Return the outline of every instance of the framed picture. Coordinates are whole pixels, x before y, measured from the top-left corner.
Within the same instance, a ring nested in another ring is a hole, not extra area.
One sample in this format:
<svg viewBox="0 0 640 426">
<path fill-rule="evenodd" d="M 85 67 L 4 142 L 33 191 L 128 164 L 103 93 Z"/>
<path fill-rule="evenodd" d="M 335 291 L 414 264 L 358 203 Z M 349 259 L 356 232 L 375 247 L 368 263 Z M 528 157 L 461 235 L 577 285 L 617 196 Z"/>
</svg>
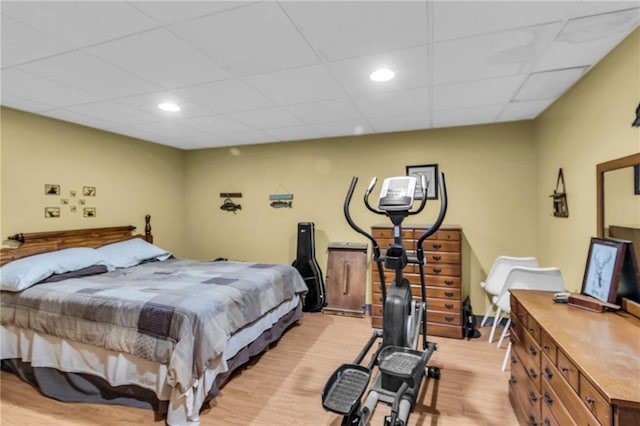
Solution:
<svg viewBox="0 0 640 426">
<path fill-rule="evenodd" d="M 91 186 L 83 186 L 83 188 L 82 195 L 84 196 L 93 197 L 91 196 L 96 196 L 96 188 Z"/>
<path fill-rule="evenodd" d="M 423 200 L 423 195 L 421 185 L 421 176 L 425 176 L 427 185 L 426 196 L 427 199 L 438 199 L 438 164 L 430 164 L 426 165 L 406 166 L 406 176 L 415 176 L 418 180 L 414 199 L 419 200 Z"/>
<path fill-rule="evenodd" d="M 618 286 L 621 276 L 624 256 L 626 248 L 625 243 L 619 240 L 592 237 L 591 239 L 581 294 L 591 296 L 604 302 L 615 303 L 617 296 Z"/>
<path fill-rule="evenodd" d="M 96 215 L 96 208 L 90 207 L 84 207 L 83 210 L 83 216 L 86 217 L 95 217 Z"/>
<path fill-rule="evenodd" d="M 58 207 L 45 207 L 45 209 L 44 214 L 45 218 L 59 218 L 60 216 L 60 208 Z"/>
<path fill-rule="evenodd" d="M 44 191 L 45 195 L 59 195 L 61 194 L 60 189 L 60 185 L 46 184 L 44 186 Z"/>
</svg>

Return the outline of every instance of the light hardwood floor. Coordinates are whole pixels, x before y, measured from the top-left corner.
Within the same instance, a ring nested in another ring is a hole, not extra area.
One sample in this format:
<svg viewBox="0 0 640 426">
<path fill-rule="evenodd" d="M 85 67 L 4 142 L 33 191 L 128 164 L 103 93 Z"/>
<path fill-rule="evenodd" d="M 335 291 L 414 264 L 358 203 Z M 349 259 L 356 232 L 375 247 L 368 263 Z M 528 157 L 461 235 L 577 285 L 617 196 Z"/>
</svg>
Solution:
<svg viewBox="0 0 640 426">
<path fill-rule="evenodd" d="M 217 425 L 323 425 L 340 426 L 341 418 L 322 409 L 320 395 L 327 378 L 340 364 L 352 362 L 371 334 L 370 319 L 359 319 L 314 313 L 305 315 L 300 322 L 289 330 L 279 342 L 252 362 L 223 387 L 222 392 L 201 414 L 200 421 L 202 426 Z M 508 400 L 508 385 L 509 371 L 501 373 L 500 369 L 505 351 L 487 343 L 489 328 L 483 328 L 481 338 L 468 341 L 434 337 L 430 339 L 440 345 L 428 364 L 441 367 L 441 380 L 426 380 L 415 410 L 410 419 L 411 426 L 517 425 L 517 421 Z M 13 375 L 1 372 L 0 422 L 3 426 L 20 425 L 163 425 L 164 421 L 154 419 L 153 413 L 146 410 L 115 406 L 62 403 L 45 397 Z M 372 420 L 371 425 L 381 425 L 390 407 L 379 404 Z"/>
</svg>

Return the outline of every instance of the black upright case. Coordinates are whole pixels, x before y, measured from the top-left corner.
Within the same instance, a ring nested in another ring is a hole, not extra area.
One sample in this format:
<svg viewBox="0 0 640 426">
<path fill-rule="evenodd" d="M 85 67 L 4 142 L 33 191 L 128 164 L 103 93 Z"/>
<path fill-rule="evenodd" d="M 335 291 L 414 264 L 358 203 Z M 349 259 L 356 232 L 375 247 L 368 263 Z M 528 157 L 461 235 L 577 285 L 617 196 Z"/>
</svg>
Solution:
<svg viewBox="0 0 640 426">
<path fill-rule="evenodd" d="M 326 290 L 322 272 L 315 257 L 315 234 L 314 223 L 308 222 L 300 222 L 298 225 L 297 256 L 292 265 L 299 271 L 307 286 L 308 290 L 304 300 L 303 311 L 308 312 L 316 312 L 321 311 L 325 304 L 326 295 L 325 297 Z"/>
</svg>

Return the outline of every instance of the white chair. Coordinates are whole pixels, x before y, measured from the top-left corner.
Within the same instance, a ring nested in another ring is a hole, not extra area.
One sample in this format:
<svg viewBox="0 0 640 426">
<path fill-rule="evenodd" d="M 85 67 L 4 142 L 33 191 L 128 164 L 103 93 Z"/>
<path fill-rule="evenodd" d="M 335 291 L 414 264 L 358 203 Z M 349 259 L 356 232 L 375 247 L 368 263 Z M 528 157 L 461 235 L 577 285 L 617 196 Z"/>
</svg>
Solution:
<svg viewBox="0 0 640 426">
<path fill-rule="evenodd" d="M 497 299 L 497 307 L 503 312 L 510 314 L 510 289 L 519 289 L 536 290 L 554 292 L 564 292 L 564 286 L 563 278 L 560 269 L 553 267 L 541 268 L 519 267 L 513 267 L 508 274 L 501 292 Z M 502 342 L 508 333 L 511 321 L 510 315 L 498 343 L 498 347 L 501 347 Z M 502 371 L 505 371 L 511 350 L 511 342 L 510 340 L 502 366 Z M 550 295 L 549 301 L 551 304 L 552 300 Z"/>
<path fill-rule="evenodd" d="M 488 308 L 479 326 L 483 327 L 492 311 L 496 310 L 492 330 L 489 337 L 489 343 L 492 343 L 496 323 L 500 321 L 500 316 L 501 312 L 496 304 L 498 296 L 501 292 L 510 269 L 516 266 L 531 267 L 538 267 L 538 260 L 534 257 L 520 257 L 500 256 L 495 261 L 486 279 L 481 285 L 491 298 L 491 304 Z"/>
</svg>

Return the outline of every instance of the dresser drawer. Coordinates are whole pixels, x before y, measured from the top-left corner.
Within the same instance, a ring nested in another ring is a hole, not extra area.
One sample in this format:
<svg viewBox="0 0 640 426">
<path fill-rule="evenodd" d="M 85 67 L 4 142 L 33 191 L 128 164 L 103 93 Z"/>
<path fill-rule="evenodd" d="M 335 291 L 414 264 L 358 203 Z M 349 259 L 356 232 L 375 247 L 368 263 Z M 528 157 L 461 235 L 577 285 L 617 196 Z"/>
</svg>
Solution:
<svg viewBox="0 0 640 426">
<path fill-rule="evenodd" d="M 429 276 L 434 275 L 457 276 L 461 276 L 461 269 L 460 265 L 444 264 L 431 264 L 425 266 L 424 270 L 426 275 L 427 275 L 426 279 L 429 280 Z"/>
<path fill-rule="evenodd" d="M 602 425 L 607 425 L 611 424 L 611 408 L 608 402 L 588 379 L 581 374 L 579 378 L 580 390 L 580 396 L 583 402 L 589 410 L 597 419 Z"/>
<path fill-rule="evenodd" d="M 460 252 L 460 241 L 434 240 L 428 239 L 423 242 L 423 249 L 426 251 L 454 252 Z M 414 246 L 415 248 L 415 241 Z"/>
<path fill-rule="evenodd" d="M 509 382 L 510 389 L 510 393 L 513 393 L 513 399 L 518 402 L 524 418 L 528 424 L 540 424 L 540 395 L 539 388 L 529 377 L 517 353 L 512 355 L 511 372 L 511 378 Z"/>
<path fill-rule="evenodd" d="M 448 264 L 459 264 L 461 256 L 459 252 L 425 252 L 426 265 L 435 264 L 439 264 L 443 263 Z"/>
<path fill-rule="evenodd" d="M 383 239 L 388 239 L 393 240 L 393 227 L 385 227 L 383 228 L 372 228 L 372 234 L 376 240 Z M 406 229 L 402 229 L 401 234 L 403 239 L 414 239 L 414 228 L 408 228 Z M 379 241 L 379 243 L 382 248 L 382 243 L 381 245 Z"/>
<path fill-rule="evenodd" d="M 579 396 L 569 384 L 563 375 L 559 371 L 546 355 L 543 355 L 541 361 L 541 368 L 543 373 L 542 386 L 546 383 L 548 387 L 552 389 L 558 401 L 572 417 L 574 423 L 583 426 L 597 426 L 598 422 L 596 419 L 582 402 Z"/>
<path fill-rule="evenodd" d="M 454 288 L 461 289 L 461 280 L 459 276 L 444 276 L 430 275 L 425 277 L 426 281 L 426 285 L 431 286 L 449 288 Z"/>
<path fill-rule="evenodd" d="M 523 342 L 519 342 L 515 337 L 512 348 L 515 352 L 523 368 L 530 378 L 537 386 L 539 389 L 540 383 L 540 352 L 534 348 L 535 354 L 529 353 L 529 346 L 527 342 L 527 333 L 524 333 L 524 337 Z"/>
<path fill-rule="evenodd" d="M 576 424 L 564 405 L 545 376 L 543 376 L 541 389 L 542 399 L 542 408 L 544 413 L 545 409 L 552 414 L 552 417 L 555 423 L 563 426 Z M 543 414 L 543 423 L 546 416 Z"/>
<path fill-rule="evenodd" d="M 545 405 L 543 400 L 541 407 L 541 416 L 542 426 L 561 426 L 570 425 L 573 423 L 567 423 L 563 424 L 557 421 L 553 415 L 549 407 Z"/>
<path fill-rule="evenodd" d="M 441 324 L 430 322 L 429 323 L 430 319 L 428 319 L 427 326 L 427 336 L 438 336 L 451 338 L 462 339 L 462 327 L 453 325 Z"/>
<path fill-rule="evenodd" d="M 529 316 L 527 318 L 527 324 L 526 328 L 528 332 L 533 339 L 536 343 L 540 344 L 540 333 L 541 333 L 539 324 L 538 323 L 533 317 Z"/>
<path fill-rule="evenodd" d="M 461 232 L 457 230 L 440 230 L 436 232 L 434 239 L 441 240 L 450 240 L 457 241 L 461 240 Z M 418 230 L 418 228 L 415 232 L 415 238 L 417 239 L 425 232 L 422 230 Z"/>
<path fill-rule="evenodd" d="M 540 336 L 540 343 L 542 352 L 549 358 L 554 365 L 557 363 L 557 347 L 546 331 L 542 330 Z"/>
<path fill-rule="evenodd" d="M 560 372 L 571 386 L 575 392 L 578 392 L 579 387 L 579 372 L 576 367 L 561 350 L 558 350 L 557 355 L 557 367 Z"/>
<path fill-rule="evenodd" d="M 458 300 L 449 300 L 443 299 L 427 298 L 427 311 L 435 311 L 459 313 L 461 312 L 461 302 Z"/>
<path fill-rule="evenodd" d="M 461 300 L 461 289 L 432 287 L 428 286 L 426 289 L 427 297 L 430 298 L 436 298 L 454 300 Z"/>
<path fill-rule="evenodd" d="M 427 318 L 429 322 L 437 323 L 441 324 L 461 326 L 462 322 L 461 319 L 461 315 L 458 313 L 447 312 L 433 311 L 429 310 L 427 313 Z"/>
</svg>

